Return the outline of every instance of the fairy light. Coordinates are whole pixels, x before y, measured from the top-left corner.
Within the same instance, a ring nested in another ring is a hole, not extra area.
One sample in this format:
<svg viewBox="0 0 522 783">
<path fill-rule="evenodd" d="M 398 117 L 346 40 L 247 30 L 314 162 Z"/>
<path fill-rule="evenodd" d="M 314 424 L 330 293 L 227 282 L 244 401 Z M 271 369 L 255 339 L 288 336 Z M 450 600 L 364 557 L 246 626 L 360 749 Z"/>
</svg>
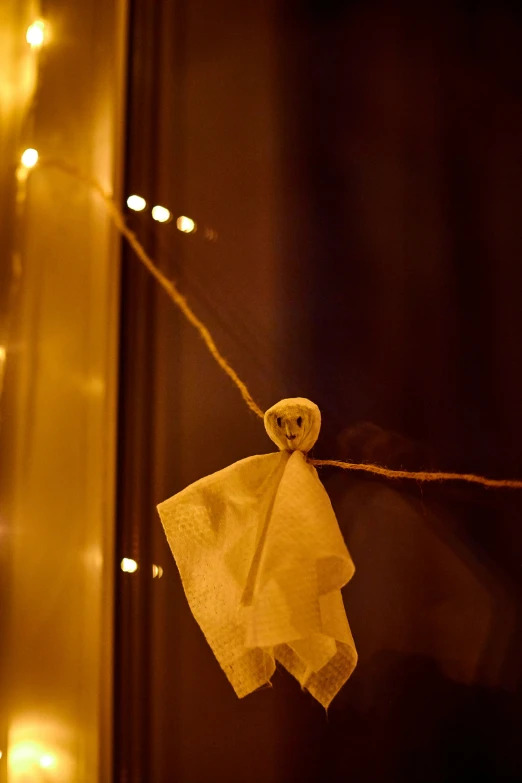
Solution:
<svg viewBox="0 0 522 783">
<path fill-rule="evenodd" d="M 42 755 L 39 762 L 41 767 L 45 769 L 51 768 L 55 763 L 55 757 L 50 754 L 45 754 L 43 755 Z"/>
<path fill-rule="evenodd" d="M 136 572 L 138 569 L 138 563 L 134 559 L 128 558 L 123 558 L 121 562 L 121 569 L 123 572 L 132 573 Z"/>
<path fill-rule="evenodd" d="M 152 208 L 152 215 L 153 219 L 160 223 L 164 223 L 168 222 L 171 218 L 171 214 L 169 210 L 162 206 L 157 205 Z"/>
<path fill-rule="evenodd" d="M 46 35 L 46 26 L 44 20 L 36 20 L 27 28 L 26 35 L 26 42 L 33 48 L 40 48 L 44 44 Z"/>
<path fill-rule="evenodd" d="M 190 218 L 186 216 L 181 216 L 177 218 L 176 225 L 179 231 L 186 233 L 194 233 L 196 230 L 196 223 Z"/>
<path fill-rule="evenodd" d="M 38 163 L 39 155 L 37 150 L 33 148 L 27 148 L 23 153 L 21 157 L 21 162 L 23 166 L 29 169 L 34 167 Z"/>
<path fill-rule="evenodd" d="M 147 204 L 145 199 L 138 195 L 130 195 L 127 199 L 127 206 L 132 210 L 137 212 L 141 212 L 146 208 Z"/>
</svg>

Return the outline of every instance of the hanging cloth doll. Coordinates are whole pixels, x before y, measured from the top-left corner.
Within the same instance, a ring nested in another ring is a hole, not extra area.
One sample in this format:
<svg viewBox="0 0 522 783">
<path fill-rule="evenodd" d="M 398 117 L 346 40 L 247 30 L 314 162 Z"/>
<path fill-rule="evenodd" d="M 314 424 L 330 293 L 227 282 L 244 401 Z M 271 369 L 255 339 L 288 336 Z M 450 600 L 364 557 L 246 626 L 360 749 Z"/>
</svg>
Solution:
<svg viewBox="0 0 522 783">
<path fill-rule="evenodd" d="M 340 590 L 354 574 L 354 565 L 345 544 L 327 494 L 313 466 L 307 460 L 307 454 L 318 438 L 322 418 L 317 405 L 302 397 L 282 400 L 265 412 L 264 421 L 268 435 L 281 451 L 247 458 L 194 483 L 157 507 L 179 571 L 189 605 L 207 640 L 239 698 L 270 682 L 277 660 L 326 708 L 348 678 L 358 661 Z"/>
</svg>

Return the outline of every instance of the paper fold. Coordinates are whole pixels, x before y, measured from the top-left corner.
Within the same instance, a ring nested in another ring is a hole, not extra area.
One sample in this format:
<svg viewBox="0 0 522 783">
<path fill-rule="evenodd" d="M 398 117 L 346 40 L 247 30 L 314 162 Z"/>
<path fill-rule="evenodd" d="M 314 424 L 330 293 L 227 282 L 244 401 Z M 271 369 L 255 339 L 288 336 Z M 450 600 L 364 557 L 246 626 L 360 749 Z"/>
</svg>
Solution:
<svg viewBox="0 0 522 783">
<path fill-rule="evenodd" d="M 340 590 L 353 576 L 354 566 L 345 544 L 327 494 L 315 471 L 301 451 L 282 452 L 250 457 L 200 480 L 157 507 L 192 611 L 216 657 L 239 697 L 244 696 L 271 680 L 277 659 L 326 708 L 355 668 L 357 657 Z"/>
</svg>

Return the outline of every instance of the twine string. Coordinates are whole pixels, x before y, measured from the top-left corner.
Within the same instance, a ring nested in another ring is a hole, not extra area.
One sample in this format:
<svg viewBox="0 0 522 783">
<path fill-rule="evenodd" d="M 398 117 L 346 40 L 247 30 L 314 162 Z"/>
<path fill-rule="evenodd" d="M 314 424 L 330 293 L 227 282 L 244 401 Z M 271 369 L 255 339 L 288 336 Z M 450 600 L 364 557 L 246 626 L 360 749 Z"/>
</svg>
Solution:
<svg viewBox="0 0 522 783">
<path fill-rule="evenodd" d="M 140 261 L 159 284 L 186 319 L 198 332 L 211 355 L 223 371 L 236 386 L 248 408 L 260 418 L 264 418 L 263 411 L 253 398 L 248 388 L 218 348 L 207 326 L 194 312 L 174 283 L 165 276 L 147 253 L 135 234 L 128 227 L 125 221 L 125 215 L 115 202 L 111 193 L 103 188 L 97 180 L 84 174 L 60 160 L 43 159 L 38 166 L 50 167 L 60 170 L 97 192 L 102 198 L 108 214 L 117 230 L 127 241 Z M 374 464 L 356 463 L 333 460 L 311 459 L 312 464 L 319 467 L 332 466 L 347 470 L 364 472 L 390 479 L 406 479 L 421 482 L 434 482 L 459 481 L 476 484 L 488 488 L 522 489 L 522 480 L 508 479 L 493 479 L 483 476 L 466 473 L 435 472 L 394 470 Z"/>
<path fill-rule="evenodd" d="M 370 463 L 355 463 L 332 460 L 310 459 L 311 463 L 317 466 L 332 466 L 350 470 L 366 472 L 392 479 L 410 479 L 420 482 L 433 482 L 460 481 L 477 484 L 487 488 L 505 488 L 518 489 L 522 488 L 522 480 L 500 479 L 493 479 L 479 475 L 444 472 L 437 472 L 394 470 Z"/>
<path fill-rule="evenodd" d="M 209 330 L 202 320 L 195 314 L 185 298 L 180 292 L 174 283 L 165 276 L 153 261 L 132 231 L 127 226 L 123 212 L 119 209 L 110 193 L 104 189 L 98 181 L 85 175 L 74 168 L 60 161 L 52 160 L 43 160 L 42 165 L 59 169 L 96 191 L 102 198 L 108 213 L 118 231 L 123 235 L 136 254 L 138 258 L 163 289 L 189 322 L 195 327 L 211 355 L 236 386 L 248 407 L 260 418 L 264 417 L 263 411 L 253 398 L 246 385 L 219 350 Z"/>
</svg>

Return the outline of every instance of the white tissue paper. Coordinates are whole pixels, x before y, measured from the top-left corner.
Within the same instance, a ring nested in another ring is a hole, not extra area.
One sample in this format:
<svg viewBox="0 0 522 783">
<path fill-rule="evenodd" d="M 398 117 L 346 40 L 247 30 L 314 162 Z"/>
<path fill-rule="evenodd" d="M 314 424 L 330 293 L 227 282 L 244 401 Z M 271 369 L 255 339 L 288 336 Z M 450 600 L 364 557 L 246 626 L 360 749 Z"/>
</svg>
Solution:
<svg viewBox="0 0 522 783">
<path fill-rule="evenodd" d="M 277 660 L 326 708 L 348 678 L 358 661 L 340 590 L 354 574 L 354 565 L 342 537 L 332 506 L 313 466 L 307 460 L 307 454 L 318 438 L 321 420 L 319 407 L 305 398 L 293 398 L 280 401 L 266 412 L 264 419 L 268 435 L 281 448 L 279 452 L 247 458 L 198 481 L 157 506 L 192 611 L 218 661 L 239 698 L 270 682 Z"/>
</svg>

